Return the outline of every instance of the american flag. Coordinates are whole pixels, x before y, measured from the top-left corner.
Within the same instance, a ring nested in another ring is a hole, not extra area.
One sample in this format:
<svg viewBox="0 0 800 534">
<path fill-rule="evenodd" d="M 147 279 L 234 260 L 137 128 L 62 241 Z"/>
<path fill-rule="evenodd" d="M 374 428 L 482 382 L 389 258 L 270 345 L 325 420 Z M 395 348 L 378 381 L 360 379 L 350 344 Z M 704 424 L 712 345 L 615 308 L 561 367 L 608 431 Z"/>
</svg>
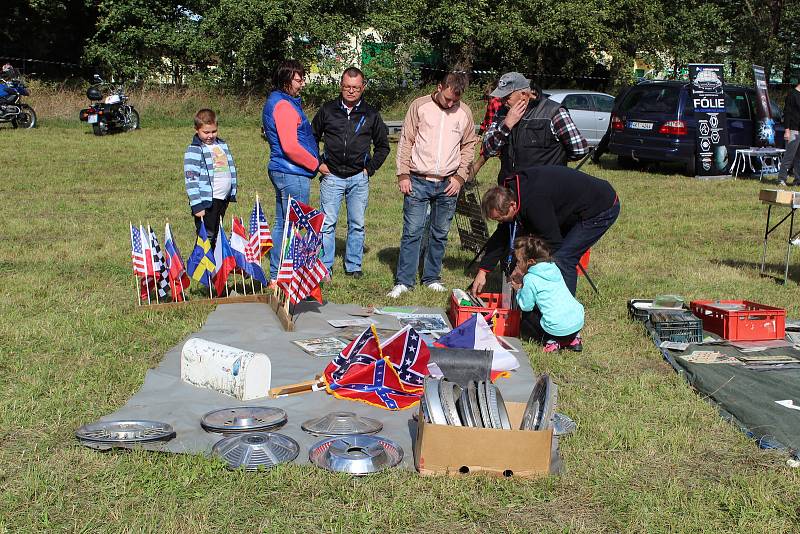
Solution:
<svg viewBox="0 0 800 534">
<path fill-rule="evenodd" d="M 407 326 L 379 346 L 374 329 L 370 327 L 348 345 L 326 368 L 323 375 L 328 391 L 338 398 L 354 400 L 391 410 L 407 409 L 417 403 L 422 394 L 422 381 L 427 373 L 427 366 L 430 355 L 428 348 L 413 328 Z"/>
<path fill-rule="evenodd" d="M 295 304 L 310 295 L 318 288 L 321 281 L 329 274 L 327 269 L 319 258 L 319 254 L 322 243 L 320 234 L 309 232 L 303 237 L 295 229 L 286 250 L 283 261 L 280 267 L 276 281 L 289 298 L 290 304 Z"/>
<path fill-rule="evenodd" d="M 260 263 L 261 253 L 260 243 L 257 234 L 253 234 L 248 238 L 245 232 L 243 219 L 238 217 L 232 217 L 232 239 L 234 233 L 240 234 L 245 237 L 244 253 L 246 261 L 250 263 Z"/>
<path fill-rule="evenodd" d="M 153 251 L 153 271 L 155 274 L 156 283 L 159 296 L 163 298 L 167 296 L 167 291 L 169 288 L 169 275 L 165 259 L 162 252 L 155 233 L 148 225 L 148 229 L 150 234 L 150 240 Z"/>
<path fill-rule="evenodd" d="M 258 254 L 258 260 L 265 255 L 273 246 L 273 242 L 269 226 L 265 218 L 258 199 L 257 198 L 250 216 L 249 227 L 249 231 L 250 235 L 248 243 L 248 247 L 251 251 L 247 255 Z"/>
<path fill-rule="evenodd" d="M 130 225 L 131 243 L 132 250 L 131 254 L 133 266 L 133 271 L 135 275 L 143 277 L 147 275 L 146 267 L 146 263 L 142 247 L 141 236 L 139 229 Z"/>
</svg>

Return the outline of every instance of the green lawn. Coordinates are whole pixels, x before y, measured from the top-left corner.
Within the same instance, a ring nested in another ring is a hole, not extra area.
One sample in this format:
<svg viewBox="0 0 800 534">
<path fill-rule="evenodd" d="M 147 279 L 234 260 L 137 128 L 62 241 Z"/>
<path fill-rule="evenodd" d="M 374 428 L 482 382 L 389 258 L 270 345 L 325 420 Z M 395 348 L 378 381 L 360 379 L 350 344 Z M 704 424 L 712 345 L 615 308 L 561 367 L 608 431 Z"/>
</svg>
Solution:
<svg viewBox="0 0 800 534">
<path fill-rule="evenodd" d="M 797 282 L 784 287 L 757 275 L 765 209 L 757 202 L 758 182 L 751 180 L 704 182 L 661 171 L 619 171 L 607 156 L 602 169 L 590 164 L 584 169 L 612 181 L 622 200 L 621 219 L 593 250 L 590 270 L 602 293 L 598 296 L 582 281 L 577 294 L 588 310 L 584 353 L 545 354 L 528 345 L 535 371 L 552 373 L 559 385 L 560 409 L 578 422 L 578 432 L 562 442 L 564 475 L 541 480 L 423 477 L 401 470 L 359 480 L 293 465 L 257 474 L 226 471 L 222 464 L 203 457 L 133 452 L 101 453 L 79 446 L 72 434 L 77 427 L 118 409 L 141 385 L 147 369 L 156 366 L 167 349 L 201 326 L 211 308 L 201 305 L 157 311 L 137 307 L 130 261 L 128 222 L 149 222 L 161 233 L 168 217 L 185 255 L 189 250 L 193 230 L 183 186 L 181 156 L 192 135 L 191 127 L 152 127 L 144 116 L 142 131 L 97 139 L 82 128 L 45 120 L 35 131 L 0 130 L 0 159 L 3 163 L 0 262 L 3 296 L 0 305 L 0 531 L 172 532 L 239 531 L 295 532 L 605 531 L 626 532 L 797 532 L 800 528 L 800 475 L 784 465 L 786 456 L 760 451 L 670 370 L 639 325 L 627 320 L 626 299 L 675 292 L 691 298 L 745 298 L 785 307 L 792 317 L 800 312 Z M 330 301 L 387 304 L 401 231 L 401 196 L 393 183 L 393 159 L 373 178 L 363 280 L 336 278 L 324 293 Z M 229 142 L 240 172 L 240 201 L 231 211 L 246 217 L 257 192 L 270 219 L 273 209 L 265 168 L 267 153 L 256 126 L 221 127 L 221 135 Z M 445 260 L 443 280 L 450 287 L 466 287 L 470 280 L 462 271 L 471 254 L 458 250 L 455 230 Z M 400 298 L 398 303 L 445 306 L 447 296 L 420 289 Z M 489 184 L 496 172 L 495 162 L 482 171 L 482 182 Z M 769 261 L 780 264 L 781 253 L 776 242 Z"/>
</svg>

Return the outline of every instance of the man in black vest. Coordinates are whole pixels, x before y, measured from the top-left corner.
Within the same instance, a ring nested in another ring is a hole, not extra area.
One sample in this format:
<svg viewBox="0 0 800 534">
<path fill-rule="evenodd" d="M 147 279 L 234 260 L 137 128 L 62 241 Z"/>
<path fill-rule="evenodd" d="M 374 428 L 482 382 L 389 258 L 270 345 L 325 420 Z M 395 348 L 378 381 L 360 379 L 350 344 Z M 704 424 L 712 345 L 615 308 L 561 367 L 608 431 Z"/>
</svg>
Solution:
<svg viewBox="0 0 800 534">
<path fill-rule="evenodd" d="M 566 165 L 568 160 L 577 160 L 588 153 L 588 143 L 578 130 L 566 109 L 556 102 L 543 97 L 540 89 L 518 72 L 503 74 L 491 96 L 504 99 L 505 109 L 499 112 L 483 137 L 483 148 L 487 157 L 499 154 L 501 161 L 499 180 L 520 170 L 541 165 Z"/>
</svg>

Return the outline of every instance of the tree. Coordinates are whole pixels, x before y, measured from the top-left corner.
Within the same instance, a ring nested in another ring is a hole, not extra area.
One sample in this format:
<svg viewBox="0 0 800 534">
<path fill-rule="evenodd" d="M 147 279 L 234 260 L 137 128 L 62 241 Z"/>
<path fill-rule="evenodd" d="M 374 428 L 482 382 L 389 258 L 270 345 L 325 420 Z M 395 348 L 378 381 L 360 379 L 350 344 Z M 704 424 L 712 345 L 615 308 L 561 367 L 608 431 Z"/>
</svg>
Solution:
<svg viewBox="0 0 800 534">
<path fill-rule="evenodd" d="M 166 74 L 180 79 L 180 68 L 189 62 L 198 43 L 198 20 L 191 2 L 148 0 L 102 0 L 98 6 L 99 14 L 95 35 L 85 51 L 84 60 L 86 64 L 111 75 L 125 79 L 142 80 L 154 74 Z"/>
</svg>

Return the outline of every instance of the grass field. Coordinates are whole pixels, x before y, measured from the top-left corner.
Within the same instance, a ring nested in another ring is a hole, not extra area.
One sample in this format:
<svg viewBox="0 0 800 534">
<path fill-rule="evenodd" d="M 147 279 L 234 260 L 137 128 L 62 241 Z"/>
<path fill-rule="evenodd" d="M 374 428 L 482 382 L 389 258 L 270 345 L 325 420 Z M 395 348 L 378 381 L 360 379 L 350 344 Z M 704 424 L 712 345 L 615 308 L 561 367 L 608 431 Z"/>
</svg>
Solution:
<svg viewBox="0 0 800 534">
<path fill-rule="evenodd" d="M 257 474 L 229 472 L 219 463 L 203 457 L 139 453 L 100 453 L 77 445 L 73 430 L 119 408 L 142 384 L 146 370 L 156 365 L 168 348 L 199 328 L 212 308 L 202 305 L 157 311 L 137 307 L 130 265 L 128 222 L 150 222 L 160 234 L 168 217 L 185 255 L 193 235 L 181 174 L 181 156 L 193 132 L 188 125 L 153 127 L 144 115 L 142 131 L 96 139 L 87 128 L 44 120 L 35 131 L 0 130 L 0 159 L 3 163 L 0 263 L 3 297 L 0 301 L 0 532 L 59 531 L 104 532 L 455 532 L 700 532 L 797 532 L 800 528 L 800 475 L 785 466 L 785 455 L 760 451 L 691 389 L 665 364 L 640 327 L 626 319 L 626 299 L 674 292 L 690 298 L 746 298 L 785 307 L 792 317 L 800 313 L 797 282 L 784 287 L 757 275 L 764 210 L 757 200 L 757 181 L 703 182 L 662 171 L 619 171 L 608 156 L 602 169 L 590 164 L 584 169 L 611 181 L 623 201 L 621 219 L 593 250 L 591 272 L 602 291 L 598 297 L 581 281 L 578 293 L 587 310 L 584 353 L 544 354 L 528 345 L 535 371 L 552 373 L 560 387 L 560 409 L 578 422 L 578 432 L 562 441 L 564 475 L 541 480 L 422 477 L 400 470 L 360 480 L 293 465 Z M 326 290 L 327 300 L 386 305 L 401 232 L 401 196 L 393 183 L 393 158 L 373 179 L 363 280 L 336 277 Z M 240 202 L 230 211 L 246 216 L 258 192 L 270 217 L 273 210 L 265 168 L 267 153 L 256 126 L 224 127 L 220 131 L 231 146 L 240 171 Z M 442 271 L 445 284 L 465 288 L 470 280 L 462 271 L 471 254 L 459 251 L 454 231 Z M 397 303 L 445 306 L 446 296 L 418 288 Z M 493 162 L 481 174 L 486 185 L 497 172 Z M 775 243 L 769 261 L 777 266 L 781 253 Z M 800 280 L 800 271 L 794 266 L 789 276 Z"/>
</svg>

